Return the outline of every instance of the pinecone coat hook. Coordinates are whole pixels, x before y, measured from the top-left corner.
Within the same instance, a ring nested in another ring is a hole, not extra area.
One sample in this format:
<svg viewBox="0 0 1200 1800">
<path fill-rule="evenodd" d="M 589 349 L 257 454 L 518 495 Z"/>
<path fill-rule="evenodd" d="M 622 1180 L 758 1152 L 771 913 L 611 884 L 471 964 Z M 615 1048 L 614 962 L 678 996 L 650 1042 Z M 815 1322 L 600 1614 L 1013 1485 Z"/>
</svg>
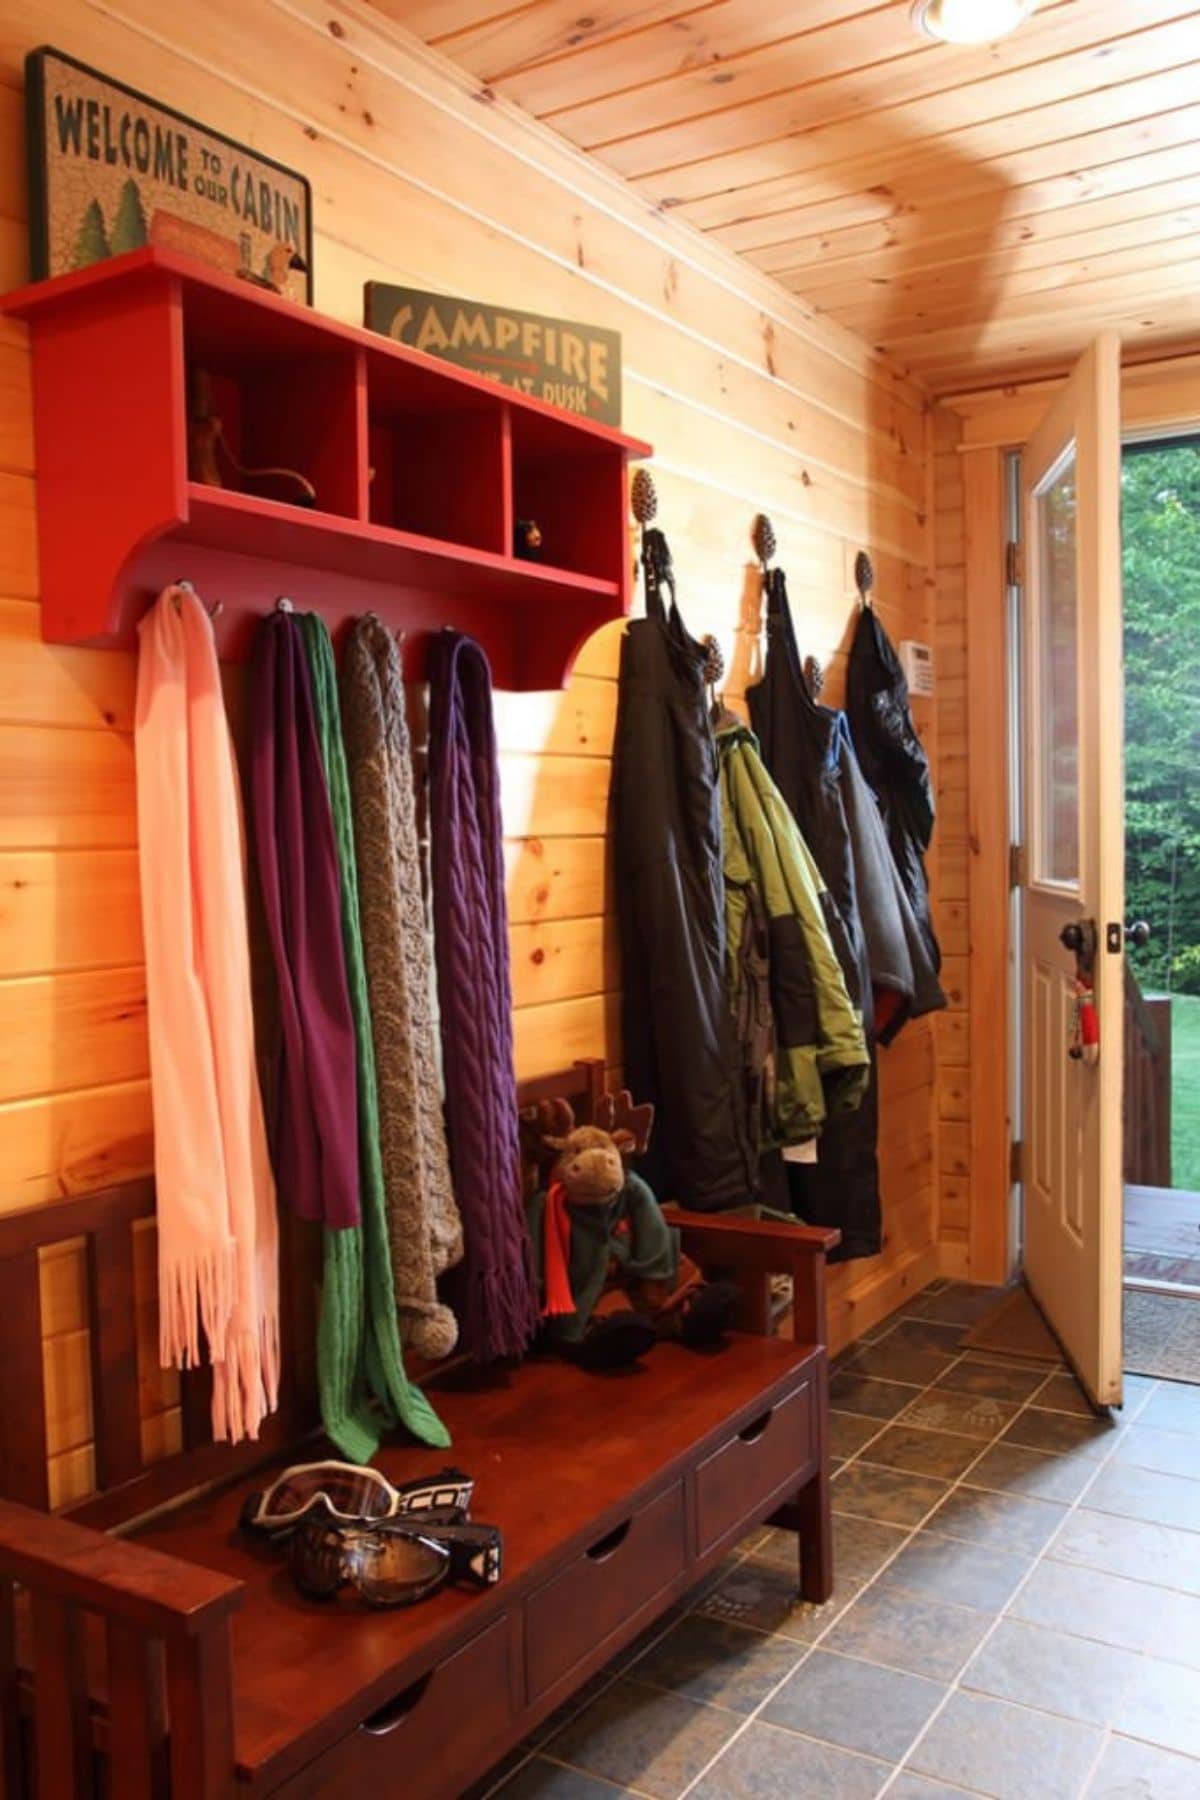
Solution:
<svg viewBox="0 0 1200 1800">
<path fill-rule="evenodd" d="M 702 644 L 705 654 L 702 669 L 702 677 L 709 691 L 710 703 L 716 704 L 718 686 L 723 682 L 726 670 L 724 657 L 718 640 L 714 634 L 708 632 L 702 640 Z"/>
<path fill-rule="evenodd" d="M 771 521 L 765 513 L 761 513 L 756 516 L 752 533 L 754 549 L 765 577 L 775 556 L 777 548 L 777 538 Z"/>
<path fill-rule="evenodd" d="M 634 474 L 631 487 L 631 505 L 634 516 L 644 533 L 657 515 L 658 505 L 657 493 L 653 479 L 648 470 L 640 467 Z"/>
<path fill-rule="evenodd" d="M 658 509 L 658 499 L 653 479 L 647 470 L 639 468 L 634 475 L 631 487 L 631 508 L 641 528 L 641 562 L 648 596 L 664 586 L 668 587 L 674 599 L 674 576 L 670 548 L 661 530 L 652 524 Z"/>
<path fill-rule="evenodd" d="M 871 607 L 870 593 L 875 581 L 875 573 L 871 559 L 867 552 L 859 550 L 855 560 L 854 571 L 855 584 L 858 592 L 860 607 L 865 610 Z"/>
</svg>

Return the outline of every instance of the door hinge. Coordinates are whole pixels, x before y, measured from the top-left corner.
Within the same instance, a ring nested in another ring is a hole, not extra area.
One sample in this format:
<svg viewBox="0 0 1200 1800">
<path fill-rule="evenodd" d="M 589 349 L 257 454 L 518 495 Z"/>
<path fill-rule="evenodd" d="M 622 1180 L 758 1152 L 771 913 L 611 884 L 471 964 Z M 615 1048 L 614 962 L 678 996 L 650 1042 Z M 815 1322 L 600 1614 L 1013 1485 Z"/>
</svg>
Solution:
<svg viewBox="0 0 1200 1800">
<path fill-rule="evenodd" d="M 1024 558 L 1022 545 L 1017 540 L 1009 540 L 1005 547 L 1005 578 L 1007 586 L 1019 588 L 1024 585 Z"/>
<path fill-rule="evenodd" d="M 1018 888 L 1026 884 L 1026 858 L 1024 845 L 1015 843 L 1009 845 L 1009 890 Z"/>
<path fill-rule="evenodd" d="M 1010 1147 L 1009 1172 L 1010 1184 L 1018 1184 L 1024 1181 L 1024 1145 L 1022 1140 L 1012 1140 Z"/>
</svg>

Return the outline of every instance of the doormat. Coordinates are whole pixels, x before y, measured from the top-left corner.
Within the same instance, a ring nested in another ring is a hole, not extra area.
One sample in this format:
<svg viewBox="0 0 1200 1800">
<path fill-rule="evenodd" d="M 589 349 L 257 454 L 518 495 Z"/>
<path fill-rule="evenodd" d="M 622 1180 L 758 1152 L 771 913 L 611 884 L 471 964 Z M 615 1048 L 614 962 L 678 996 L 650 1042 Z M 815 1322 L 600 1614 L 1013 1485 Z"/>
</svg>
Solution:
<svg viewBox="0 0 1200 1800">
<path fill-rule="evenodd" d="M 1172 1283 L 1196 1288 L 1200 1292 L 1200 1260 L 1127 1250 L 1124 1257 L 1124 1270 L 1126 1278 Z"/>
<path fill-rule="evenodd" d="M 967 1331 L 961 1340 L 962 1347 L 1058 1365 L 1062 1359 L 1059 1347 L 1026 1288 L 1021 1286 L 1006 1293 L 999 1304 Z"/>
<path fill-rule="evenodd" d="M 1200 1195 L 1188 1191 L 1127 1184 L 1125 1190 L 1124 1237 L 1124 1268 L 1126 1277 L 1200 1287 Z"/>
<path fill-rule="evenodd" d="M 1200 1382 L 1200 1299 L 1164 1295 L 1130 1290 L 1124 1295 L 1124 1364 L 1129 1372 L 1181 1381 Z"/>
</svg>

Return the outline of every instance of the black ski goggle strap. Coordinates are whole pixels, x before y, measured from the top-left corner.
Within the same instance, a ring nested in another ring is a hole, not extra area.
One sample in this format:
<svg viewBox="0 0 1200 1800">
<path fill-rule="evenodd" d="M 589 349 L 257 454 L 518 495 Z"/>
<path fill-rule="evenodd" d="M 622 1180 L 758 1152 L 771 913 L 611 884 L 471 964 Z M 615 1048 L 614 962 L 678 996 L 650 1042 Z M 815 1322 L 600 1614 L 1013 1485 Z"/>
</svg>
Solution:
<svg viewBox="0 0 1200 1800">
<path fill-rule="evenodd" d="M 499 1527 L 480 1523 L 424 1527 L 398 1518 L 369 1525 L 348 1525 L 314 1509 L 295 1532 L 290 1549 L 290 1565 L 297 1589 L 311 1599 L 329 1599 L 348 1581 L 369 1604 L 388 1607 L 416 1604 L 450 1581 L 482 1588 L 497 1584 L 503 1572 L 503 1542 Z"/>
<path fill-rule="evenodd" d="M 360 1522 L 418 1515 L 433 1512 L 467 1518 L 473 1495 L 473 1479 L 454 1467 L 395 1487 L 376 1469 L 332 1461 L 293 1466 L 282 1473 L 265 1491 L 249 1494 L 241 1512 L 241 1526 L 273 1534 L 290 1531 L 315 1508 L 339 1521 Z"/>
</svg>

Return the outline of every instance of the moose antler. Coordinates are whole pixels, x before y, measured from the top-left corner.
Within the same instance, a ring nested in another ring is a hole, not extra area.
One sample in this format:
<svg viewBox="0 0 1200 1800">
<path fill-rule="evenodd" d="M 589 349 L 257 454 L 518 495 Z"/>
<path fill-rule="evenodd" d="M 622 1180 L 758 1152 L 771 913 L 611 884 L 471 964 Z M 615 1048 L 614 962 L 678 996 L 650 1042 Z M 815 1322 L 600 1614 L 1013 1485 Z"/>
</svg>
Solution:
<svg viewBox="0 0 1200 1800">
<path fill-rule="evenodd" d="M 594 1122 L 597 1126 L 615 1136 L 619 1133 L 627 1134 L 627 1145 L 623 1145 L 624 1154 L 641 1155 L 647 1147 L 654 1120 L 654 1105 L 650 1101 L 634 1107 L 630 1090 L 622 1088 L 616 1095 L 605 1093 L 597 1104 Z"/>
<path fill-rule="evenodd" d="M 574 1110 L 565 1098 L 557 1097 L 523 1109 L 518 1115 L 524 1152 L 528 1159 L 540 1164 L 550 1163 L 561 1147 L 561 1142 L 575 1128 Z"/>
</svg>

